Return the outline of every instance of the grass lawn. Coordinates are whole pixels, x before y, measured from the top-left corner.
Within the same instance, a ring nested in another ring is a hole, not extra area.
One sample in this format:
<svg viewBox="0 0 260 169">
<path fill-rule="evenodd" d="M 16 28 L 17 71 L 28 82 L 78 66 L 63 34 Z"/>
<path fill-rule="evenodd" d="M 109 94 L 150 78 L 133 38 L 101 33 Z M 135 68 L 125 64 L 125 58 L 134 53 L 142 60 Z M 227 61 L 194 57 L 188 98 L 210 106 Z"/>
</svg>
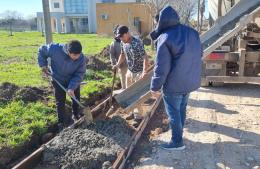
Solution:
<svg viewBox="0 0 260 169">
<path fill-rule="evenodd" d="M 53 113 L 54 109 L 43 104 L 39 102 L 26 104 L 20 101 L 14 101 L 9 104 L 1 105 L 0 110 L 0 146 L 14 147 L 22 144 L 29 140 L 33 134 L 38 135 L 44 134 L 47 130 L 47 126 L 56 123 L 57 119 L 56 115 Z"/>
<path fill-rule="evenodd" d="M 40 70 L 37 63 L 37 53 L 38 49 L 45 41 L 40 32 L 14 32 L 14 36 L 8 36 L 8 32 L 0 31 L 0 84 L 6 82 L 14 83 L 16 85 L 20 87 L 28 86 L 33 87 L 44 87 L 50 85 L 48 81 L 42 79 Z M 55 107 L 52 99 L 48 105 L 40 102 L 30 103 L 25 103 L 19 100 L 15 100 L 7 103 L 0 103 L 0 148 L 4 146 L 16 146 L 21 145 L 30 139 L 33 134 L 42 134 L 46 132 L 48 126 L 57 122 Z M 100 37 L 94 34 L 82 34 L 78 35 L 74 34 L 53 34 L 53 41 L 59 43 L 65 43 L 72 39 L 76 39 L 80 40 L 83 46 L 83 51 L 86 56 L 93 55 L 98 53 L 111 42 L 111 38 L 107 37 Z M 82 97 L 88 98 L 90 93 L 100 92 L 104 89 L 111 86 L 112 74 L 109 70 L 96 72 L 89 70 L 84 80 L 89 82 L 81 88 Z"/>
<path fill-rule="evenodd" d="M 0 70 L 0 83 L 7 82 L 15 83 L 20 86 L 26 86 L 26 85 L 39 87 L 48 85 L 48 83 L 41 78 L 40 70 L 37 64 L 37 53 L 38 49 L 45 41 L 44 37 L 42 37 L 40 32 L 15 32 L 13 36 L 9 37 L 7 32 L 0 31 Z M 76 39 L 80 40 L 83 46 L 83 51 L 86 56 L 91 55 L 99 53 L 101 50 L 111 42 L 111 38 L 105 37 L 100 37 L 94 34 L 53 34 L 53 41 L 59 43 L 65 43 L 72 39 Z"/>
</svg>

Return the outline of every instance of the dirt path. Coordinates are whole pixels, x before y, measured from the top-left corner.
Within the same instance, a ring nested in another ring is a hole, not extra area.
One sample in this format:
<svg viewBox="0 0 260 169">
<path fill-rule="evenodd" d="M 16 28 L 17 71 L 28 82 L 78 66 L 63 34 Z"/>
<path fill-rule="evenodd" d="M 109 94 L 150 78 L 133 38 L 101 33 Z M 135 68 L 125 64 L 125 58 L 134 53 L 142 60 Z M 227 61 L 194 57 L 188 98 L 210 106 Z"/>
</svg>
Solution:
<svg viewBox="0 0 260 169">
<path fill-rule="evenodd" d="M 257 169 L 256 165 L 260 166 L 260 85 L 248 85 L 234 84 L 232 85 L 225 85 L 224 87 L 208 88 L 201 88 L 196 92 L 192 93 L 189 103 L 188 110 L 187 121 L 184 133 L 186 148 L 186 150 L 179 152 L 175 152 L 163 150 L 158 147 L 158 144 L 169 140 L 170 136 L 169 132 L 162 133 L 152 141 L 149 142 L 150 146 L 146 146 L 146 149 L 143 154 L 139 155 L 137 165 L 129 168 L 142 169 L 213 169 L 217 168 L 224 169 L 250 169 L 252 168 Z M 146 154 L 147 147 L 151 149 L 151 153 Z"/>
</svg>

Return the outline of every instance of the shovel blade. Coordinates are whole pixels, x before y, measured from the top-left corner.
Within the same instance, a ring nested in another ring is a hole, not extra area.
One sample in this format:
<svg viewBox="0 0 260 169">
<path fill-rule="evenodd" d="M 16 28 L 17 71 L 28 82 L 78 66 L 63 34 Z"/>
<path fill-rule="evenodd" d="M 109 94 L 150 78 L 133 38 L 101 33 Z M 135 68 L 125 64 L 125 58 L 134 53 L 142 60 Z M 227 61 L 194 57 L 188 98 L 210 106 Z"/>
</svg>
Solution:
<svg viewBox="0 0 260 169">
<path fill-rule="evenodd" d="M 89 124 L 93 122 L 93 117 L 91 111 L 89 107 L 85 107 L 87 108 L 84 108 L 83 112 L 85 116 L 85 121 L 88 125 Z"/>
</svg>

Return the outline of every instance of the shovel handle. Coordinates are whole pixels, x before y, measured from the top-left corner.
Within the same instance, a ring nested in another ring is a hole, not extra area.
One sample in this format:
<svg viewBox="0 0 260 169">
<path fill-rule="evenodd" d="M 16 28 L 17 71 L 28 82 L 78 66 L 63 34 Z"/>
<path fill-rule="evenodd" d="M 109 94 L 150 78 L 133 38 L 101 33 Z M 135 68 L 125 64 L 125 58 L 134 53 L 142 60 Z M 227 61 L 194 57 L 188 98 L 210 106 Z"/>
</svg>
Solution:
<svg viewBox="0 0 260 169">
<path fill-rule="evenodd" d="M 56 79 L 52 76 L 52 78 L 63 90 L 67 93 L 68 93 L 66 88 Z M 77 104 L 83 108 L 85 108 L 85 106 L 80 103 L 75 97 L 72 97 L 70 96 Z"/>
<path fill-rule="evenodd" d="M 116 71 L 118 70 L 114 70 L 113 75 L 112 87 L 111 90 L 110 99 L 109 103 L 110 101 L 110 106 L 112 103 L 112 99 L 113 95 L 114 87 L 116 76 Z"/>
</svg>

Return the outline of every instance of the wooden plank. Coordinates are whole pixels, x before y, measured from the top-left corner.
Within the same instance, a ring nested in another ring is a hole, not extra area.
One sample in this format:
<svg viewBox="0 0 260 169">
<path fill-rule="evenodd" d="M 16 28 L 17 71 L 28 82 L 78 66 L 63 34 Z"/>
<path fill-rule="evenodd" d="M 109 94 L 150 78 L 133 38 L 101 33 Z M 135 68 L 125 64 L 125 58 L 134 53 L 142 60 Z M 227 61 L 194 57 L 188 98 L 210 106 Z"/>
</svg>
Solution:
<svg viewBox="0 0 260 169">
<path fill-rule="evenodd" d="M 123 169 L 125 166 L 126 161 L 127 161 L 131 154 L 134 148 L 138 142 L 143 132 L 151 118 L 155 112 L 157 108 L 161 101 L 162 97 L 160 97 L 153 105 L 151 110 L 150 113 L 148 113 L 145 119 L 142 124 L 138 127 L 138 131 L 136 135 L 134 140 L 133 140 L 131 145 L 128 150 L 127 154 L 125 158 L 122 162 L 119 168 L 119 169 Z"/>
<path fill-rule="evenodd" d="M 244 77 L 234 76 L 207 76 L 206 78 L 208 81 L 219 82 L 235 83 L 253 83 L 260 84 L 260 77 L 248 77 L 242 76 Z"/>
<path fill-rule="evenodd" d="M 18 164 L 11 169 L 30 169 L 35 167 L 33 166 L 36 166 L 38 164 L 42 157 L 43 147 L 41 147 L 39 148 L 30 155 L 23 160 Z"/>
</svg>

